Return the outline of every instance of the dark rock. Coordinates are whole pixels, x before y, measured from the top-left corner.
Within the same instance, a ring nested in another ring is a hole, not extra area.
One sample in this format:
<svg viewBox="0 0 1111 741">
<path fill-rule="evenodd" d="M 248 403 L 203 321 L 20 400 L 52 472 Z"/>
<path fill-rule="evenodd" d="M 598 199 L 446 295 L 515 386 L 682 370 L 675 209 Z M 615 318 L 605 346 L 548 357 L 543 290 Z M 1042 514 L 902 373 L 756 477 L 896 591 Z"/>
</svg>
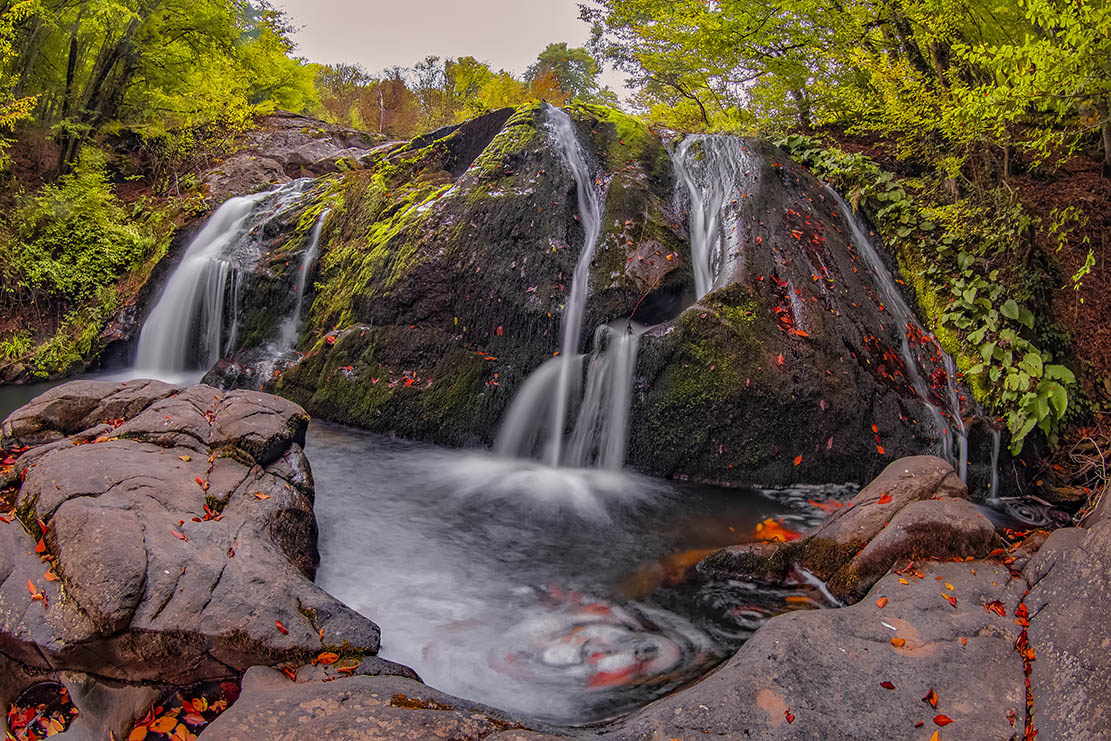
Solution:
<svg viewBox="0 0 1111 741">
<path fill-rule="evenodd" d="M 410 679 L 393 676 L 371 677 L 361 676 L 329 682 L 292 683 L 283 674 L 264 667 L 255 667 L 244 676 L 241 698 L 214 721 L 200 736 L 205 741 L 246 741 L 261 738 L 277 741 L 312 738 L 349 739 L 421 739 L 556 738 L 545 734 L 514 736 L 514 732 L 526 730 L 523 722 L 499 711 L 438 692 Z"/>
<path fill-rule="evenodd" d="M 366 160 L 367 170 L 349 172 L 327 198 L 334 209 L 327 226 L 327 258 L 316 282 L 322 286 L 300 344 L 305 356 L 281 373 L 273 387 L 317 416 L 370 429 L 449 444 L 491 442 L 503 414 L 523 380 L 559 348 L 562 309 L 583 240 L 574 181 L 547 129 L 544 106 L 523 106 L 506 119 L 505 110 L 439 131 Z M 641 310 L 656 315 L 690 283 L 690 265 L 682 251 L 667 152 L 657 137 L 636 120 L 601 107 L 571 108 L 592 172 L 607 193 L 602 233 L 591 268 L 591 297 L 583 327 L 584 346 L 597 325 Z"/>
</svg>

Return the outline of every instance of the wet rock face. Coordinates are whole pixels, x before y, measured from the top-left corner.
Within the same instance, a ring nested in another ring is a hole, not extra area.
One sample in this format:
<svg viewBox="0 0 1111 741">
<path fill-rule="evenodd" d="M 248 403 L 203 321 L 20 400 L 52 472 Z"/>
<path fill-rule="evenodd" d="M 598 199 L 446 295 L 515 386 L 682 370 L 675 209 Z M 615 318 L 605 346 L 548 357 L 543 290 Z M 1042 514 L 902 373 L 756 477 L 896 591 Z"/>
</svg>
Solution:
<svg viewBox="0 0 1111 741">
<path fill-rule="evenodd" d="M 325 649 L 372 656 L 380 645 L 378 627 L 311 584 L 318 560 L 312 477 L 302 448 L 308 418 L 298 406 L 271 395 L 245 391 L 223 392 L 203 385 L 187 389 L 149 381 L 111 383 L 82 381 L 55 388 L 5 420 L 0 448 L 31 447 L 3 472 L 0 488 L 15 487 L 16 520 L 0 526 L 0 652 L 14 668 L 8 676 L 51 676 L 61 668 L 127 684 L 153 682 L 179 685 L 232 675 L 248 665 L 303 661 Z M 0 685 L 0 702 L 11 700 L 21 687 Z"/>
<path fill-rule="evenodd" d="M 714 290 L 677 319 L 648 333 L 642 340 L 631 428 L 630 464 L 656 475 L 687 474 L 718 481 L 742 480 L 777 485 L 794 481 L 866 481 L 893 457 L 926 451 L 935 437 L 900 356 L 901 336 L 909 330 L 887 308 L 879 282 L 852 244 L 852 235 L 831 192 L 767 141 L 740 140 L 736 199 L 725 207 L 726 249 Z"/>
<path fill-rule="evenodd" d="M 320 287 L 300 346 L 306 357 L 282 372 L 275 388 L 320 416 L 373 429 L 444 443 L 492 442 L 503 413 L 525 377 L 559 349 L 561 319 L 585 233 L 579 220 L 575 182 L 548 132 L 544 107 L 531 105 L 506 115 L 499 111 L 382 153 L 363 170 L 346 175 L 333 196 L 317 283 Z M 670 206 L 673 188 L 663 144 L 638 122 L 603 109 L 571 108 L 597 187 L 609 194 L 591 273 L 591 295 L 583 328 L 584 346 L 598 324 L 631 314 L 639 304 L 658 316 L 689 281 L 689 264 L 680 250 L 682 235 Z"/>
</svg>

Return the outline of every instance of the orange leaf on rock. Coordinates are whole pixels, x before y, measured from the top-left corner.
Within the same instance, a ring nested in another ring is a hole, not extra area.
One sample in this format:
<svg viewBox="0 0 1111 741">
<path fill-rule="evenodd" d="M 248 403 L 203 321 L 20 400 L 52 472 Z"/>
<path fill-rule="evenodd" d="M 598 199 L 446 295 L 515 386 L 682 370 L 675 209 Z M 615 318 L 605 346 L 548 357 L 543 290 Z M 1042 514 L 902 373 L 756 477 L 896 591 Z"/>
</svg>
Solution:
<svg viewBox="0 0 1111 741">
<path fill-rule="evenodd" d="M 927 694 L 922 699 L 923 701 L 928 703 L 932 707 L 936 709 L 938 702 L 938 696 L 935 690 L 931 687 Z"/>
<path fill-rule="evenodd" d="M 902 638 L 897 637 L 890 639 L 891 644 L 896 648 L 905 646 L 906 640 Z"/>
<path fill-rule="evenodd" d="M 994 601 L 984 604 L 985 611 L 994 612 L 1000 616 L 1005 618 L 1005 606 L 998 600 L 992 600 Z"/>
<path fill-rule="evenodd" d="M 173 731 L 178 722 L 176 717 L 166 715 L 159 718 L 152 723 L 149 728 L 152 731 L 158 733 L 169 733 Z"/>
<path fill-rule="evenodd" d="M 262 501 L 271 498 L 270 495 L 266 494 L 262 492 L 256 492 L 254 496 L 255 496 L 256 500 Z"/>
<path fill-rule="evenodd" d="M 889 681 L 885 681 L 881 683 L 881 687 L 890 690 L 895 690 L 895 685 Z"/>
<path fill-rule="evenodd" d="M 128 741 L 143 741 L 146 739 L 148 732 L 147 726 L 141 725 L 134 728 L 128 736 Z"/>
<path fill-rule="evenodd" d="M 187 542 L 188 538 L 186 535 L 171 528 L 171 532 L 175 538 Z"/>
<path fill-rule="evenodd" d="M 800 465 L 802 461 L 802 455 L 798 455 L 794 460 L 793 465 L 796 466 Z"/>
<path fill-rule="evenodd" d="M 791 712 L 789 706 L 785 711 L 785 717 L 786 721 L 790 724 L 794 722 L 795 716 Z"/>
<path fill-rule="evenodd" d="M 954 722 L 952 719 L 945 715 L 939 714 L 933 718 L 933 722 L 939 726 L 945 726 Z"/>
<path fill-rule="evenodd" d="M 888 603 L 888 598 L 884 597 L 880 597 L 882 598 L 877 599 L 875 603 L 878 608 L 884 608 Z"/>
<path fill-rule="evenodd" d="M 34 550 L 36 554 L 42 554 L 46 552 L 46 547 L 43 539 L 41 537 L 38 541 Z"/>
<path fill-rule="evenodd" d="M 318 663 L 324 665 L 330 665 L 335 663 L 339 660 L 339 656 L 332 652 L 323 652 L 317 656 Z"/>
<path fill-rule="evenodd" d="M 275 624 L 279 632 L 284 635 L 288 635 L 289 631 L 288 630 L 281 621 L 275 620 Z"/>
<path fill-rule="evenodd" d="M 887 453 L 882 445 L 878 445 L 876 447 L 877 451 L 880 455 L 884 455 Z"/>
<path fill-rule="evenodd" d="M 885 492 L 881 494 L 878 500 L 878 504 L 883 504 L 890 503 L 893 498 L 889 493 Z"/>
<path fill-rule="evenodd" d="M 940 735 L 938 730 L 935 730 L 931 737 L 929 741 L 940 741 Z"/>
</svg>

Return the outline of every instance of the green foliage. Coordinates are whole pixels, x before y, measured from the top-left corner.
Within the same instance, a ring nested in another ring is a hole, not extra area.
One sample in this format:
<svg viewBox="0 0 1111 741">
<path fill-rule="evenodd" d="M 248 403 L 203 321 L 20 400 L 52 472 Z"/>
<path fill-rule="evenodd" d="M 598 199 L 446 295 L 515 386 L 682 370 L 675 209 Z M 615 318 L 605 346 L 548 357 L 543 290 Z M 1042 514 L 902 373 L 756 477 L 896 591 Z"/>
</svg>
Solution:
<svg viewBox="0 0 1111 741">
<path fill-rule="evenodd" d="M 0 342 L 0 358 L 6 361 L 11 362 L 17 361 L 29 355 L 34 348 L 35 344 L 31 335 L 28 331 L 22 330 L 12 334 Z"/>
<path fill-rule="evenodd" d="M 85 148 L 73 172 L 31 196 L 16 216 L 14 228 L 17 240 L 9 246 L 10 267 L 4 272 L 11 275 L 13 282 L 4 281 L 7 296 L 26 289 L 51 299 L 72 302 L 88 299 L 101 287 L 112 283 L 124 272 L 132 268 L 142 260 L 153 245 L 155 239 L 136 225 L 128 222 L 127 216 L 108 184 L 103 153 L 93 148 Z"/>
<path fill-rule="evenodd" d="M 1080 393 L 1073 372 L 1058 362 L 1039 336 L 1035 314 L 1019 302 L 1030 295 L 1018 279 L 991 265 L 1016 249 L 1031 222 L 1021 208 L 1004 198 L 984 205 L 966 200 L 945 206 L 926 207 L 907 191 L 915 185 L 884 171 L 863 155 L 848 155 L 836 149 L 825 149 L 817 140 L 795 134 L 776 142 L 797 160 L 852 194 L 853 205 L 868 212 L 887 244 L 899 255 L 904 274 L 919 278 L 916 293 L 938 330 L 938 337 L 956 359 L 981 404 L 1004 416 L 1011 435 L 1011 452 L 1018 454 L 1028 434 L 1036 427 L 1054 444 L 1071 399 Z"/>
</svg>

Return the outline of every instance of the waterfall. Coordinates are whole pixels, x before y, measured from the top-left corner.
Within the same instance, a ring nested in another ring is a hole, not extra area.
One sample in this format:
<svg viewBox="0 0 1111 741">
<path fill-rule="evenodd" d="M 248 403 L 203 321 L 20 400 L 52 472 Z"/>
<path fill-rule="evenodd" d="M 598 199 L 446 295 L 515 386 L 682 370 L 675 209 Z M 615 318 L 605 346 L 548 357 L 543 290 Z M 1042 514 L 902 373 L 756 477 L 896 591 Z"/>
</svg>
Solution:
<svg viewBox="0 0 1111 741">
<path fill-rule="evenodd" d="M 548 124 L 554 143 L 571 171 L 576 185 L 578 211 L 585 233 L 584 242 L 575 267 L 562 325 L 558 380 L 555 392 L 555 401 L 551 417 L 551 430 L 546 460 L 549 465 L 559 465 L 562 461 L 564 434 L 571 395 L 574 358 L 578 353 L 581 329 L 589 287 L 589 268 L 601 230 L 602 205 L 600 195 L 594 184 L 580 143 L 569 115 L 559 108 L 548 107 Z"/>
<path fill-rule="evenodd" d="M 241 276 L 239 271 L 259 258 L 259 246 L 255 238 L 264 225 L 304 192 L 309 180 L 301 179 L 265 192 L 228 199 L 209 219 L 187 248 L 181 263 L 169 280 L 140 333 L 136 364 L 137 372 L 150 375 L 162 375 L 207 368 L 234 349 L 238 340 L 238 309 Z M 233 275 L 231 320 L 227 344 L 222 344 L 228 303 L 225 296 L 229 279 Z"/>
<path fill-rule="evenodd" d="M 293 347 L 297 339 L 307 279 L 318 254 L 321 234 L 326 219 L 330 213 L 330 209 L 325 209 L 317 219 L 312 229 L 308 246 L 304 254 L 300 265 L 295 288 L 295 303 L 293 311 L 283 324 L 281 332 L 280 347 L 284 349 L 289 349 Z"/>
<path fill-rule="evenodd" d="M 895 280 L 872 241 L 862 227 L 859 220 L 845 201 L 835 190 L 827 187 L 828 191 L 833 195 L 851 231 L 854 247 L 872 272 L 884 295 L 886 308 L 899 324 L 900 350 L 912 387 L 933 419 L 937 430 L 941 433 L 940 448 L 942 454 L 958 471 L 962 480 L 967 480 L 967 433 L 961 413 L 960 401 L 956 386 L 956 367 L 951 357 L 942 350 L 933 335 L 925 331 L 899 290 Z M 911 336 L 927 337 L 940 355 L 947 386 L 944 396 L 939 396 L 945 407 L 944 411 L 938 408 L 931 398 L 930 388 L 922 374 L 920 363 L 910 344 Z M 956 441 L 948 440 L 950 429 L 955 431 Z M 958 449 L 954 455 L 954 443 Z"/>
<path fill-rule="evenodd" d="M 640 334 L 647 328 L 628 320 L 621 320 L 608 325 L 601 325 L 595 333 L 594 350 L 587 372 L 586 388 L 575 426 L 570 438 L 566 455 L 566 464 L 579 467 L 593 467 L 619 469 L 624 465 L 633 380 Z"/>
<path fill-rule="evenodd" d="M 730 207 L 746 195 L 741 187 L 751 170 L 744 170 L 749 160 L 743 141 L 737 137 L 721 135 L 686 135 L 671 152 L 673 166 L 680 182 L 684 185 L 689 197 L 690 246 L 695 281 L 696 297 L 701 298 L 731 275 L 730 265 L 739 264 L 741 254 L 741 229 L 736 208 Z"/>
</svg>

